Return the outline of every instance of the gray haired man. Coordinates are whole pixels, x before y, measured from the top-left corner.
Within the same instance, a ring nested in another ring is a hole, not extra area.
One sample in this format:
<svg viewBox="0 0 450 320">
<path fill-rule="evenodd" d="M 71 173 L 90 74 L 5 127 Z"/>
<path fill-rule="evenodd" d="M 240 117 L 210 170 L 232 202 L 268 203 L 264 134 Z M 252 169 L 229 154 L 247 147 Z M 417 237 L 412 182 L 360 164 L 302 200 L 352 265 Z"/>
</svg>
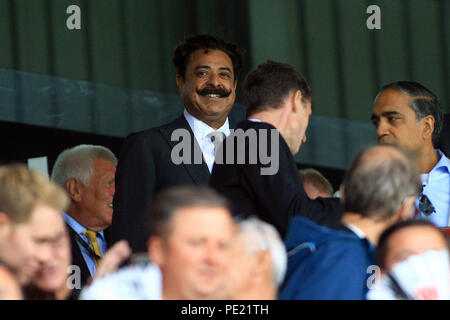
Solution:
<svg viewBox="0 0 450 320">
<path fill-rule="evenodd" d="M 111 151 L 103 146 L 91 145 L 78 145 L 62 152 L 57 158 L 52 173 L 51 179 L 66 190 L 70 198 L 70 205 L 64 216 L 71 237 L 72 247 L 72 263 L 80 267 L 81 279 L 81 285 L 85 284 L 89 277 L 95 274 L 98 262 L 107 250 L 107 240 L 104 230 L 108 228 L 111 224 L 113 211 L 112 202 L 115 190 L 115 183 L 114 179 L 116 170 L 117 159 Z"/>
</svg>

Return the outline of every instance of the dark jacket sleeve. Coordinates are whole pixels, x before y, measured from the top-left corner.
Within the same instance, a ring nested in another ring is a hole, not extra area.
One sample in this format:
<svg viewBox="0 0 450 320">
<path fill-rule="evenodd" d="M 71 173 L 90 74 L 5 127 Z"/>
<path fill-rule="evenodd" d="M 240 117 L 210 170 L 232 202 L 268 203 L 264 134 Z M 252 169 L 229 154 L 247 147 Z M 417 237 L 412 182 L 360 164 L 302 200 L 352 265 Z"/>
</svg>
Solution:
<svg viewBox="0 0 450 320">
<path fill-rule="evenodd" d="M 279 167 L 275 174 L 269 175 L 261 175 L 261 169 L 268 166 L 263 166 L 259 160 L 257 164 L 247 164 L 238 165 L 244 180 L 243 185 L 247 190 L 247 193 L 252 194 L 257 207 L 266 215 L 264 219 L 274 224 L 283 236 L 286 234 L 290 218 L 296 215 L 306 217 L 321 225 L 332 227 L 338 223 L 342 214 L 342 209 L 338 199 L 334 198 L 318 198 L 313 200 L 309 199 L 305 191 L 293 157 L 287 145 L 280 135 L 279 148 Z M 268 145 L 268 150 L 272 150 L 272 145 Z"/>
<path fill-rule="evenodd" d="M 113 215 L 111 231 L 112 242 L 114 243 L 122 239 L 127 239 L 133 252 L 145 252 L 148 234 L 146 217 L 149 206 L 156 187 L 156 179 L 154 158 L 150 145 L 149 136 L 142 133 L 129 135 L 124 142 L 118 164 L 115 179 L 116 189 L 113 202 L 114 211 Z"/>
</svg>

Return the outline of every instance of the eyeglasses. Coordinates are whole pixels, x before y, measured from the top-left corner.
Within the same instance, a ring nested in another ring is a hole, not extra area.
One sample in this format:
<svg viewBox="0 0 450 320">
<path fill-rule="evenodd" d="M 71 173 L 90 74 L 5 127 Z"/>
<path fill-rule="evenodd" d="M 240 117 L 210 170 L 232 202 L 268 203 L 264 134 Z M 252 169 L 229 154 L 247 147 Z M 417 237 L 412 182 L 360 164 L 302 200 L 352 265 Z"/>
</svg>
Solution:
<svg viewBox="0 0 450 320">
<path fill-rule="evenodd" d="M 435 209 L 433 205 L 429 199 L 425 194 L 422 194 L 419 200 L 419 204 L 418 207 L 419 211 L 426 215 L 427 216 L 431 215 L 434 211 L 435 213 Z"/>
</svg>

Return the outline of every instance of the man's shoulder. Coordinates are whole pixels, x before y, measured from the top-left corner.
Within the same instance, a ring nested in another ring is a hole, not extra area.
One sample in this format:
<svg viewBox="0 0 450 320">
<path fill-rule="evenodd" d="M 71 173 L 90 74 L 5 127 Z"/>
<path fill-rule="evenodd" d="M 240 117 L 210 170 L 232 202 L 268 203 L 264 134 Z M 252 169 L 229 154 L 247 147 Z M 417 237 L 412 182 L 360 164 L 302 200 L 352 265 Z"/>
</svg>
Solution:
<svg viewBox="0 0 450 320">
<path fill-rule="evenodd" d="M 131 133 L 128 137 L 146 137 L 156 135 L 161 133 L 159 132 L 163 132 L 172 131 L 179 128 L 187 128 L 188 124 L 183 115 L 181 115 L 172 121 L 168 123 L 140 131 L 135 132 Z"/>
<path fill-rule="evenodd" d="M 249 129 L 276 129 L 274 126 L 268 123 L 264 122 L 247 120 L 241 120 L 243 121 L 239 122 L 235 129 L 236 130 L 241 129 L 245 131 Z"/>
</svg>

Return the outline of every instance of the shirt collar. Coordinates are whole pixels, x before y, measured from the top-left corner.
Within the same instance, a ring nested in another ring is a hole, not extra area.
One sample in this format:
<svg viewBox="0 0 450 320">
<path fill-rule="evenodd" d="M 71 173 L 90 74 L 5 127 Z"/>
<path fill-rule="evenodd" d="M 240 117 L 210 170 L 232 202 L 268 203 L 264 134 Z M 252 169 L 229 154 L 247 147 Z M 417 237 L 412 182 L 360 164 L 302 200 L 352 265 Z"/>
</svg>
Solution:
<svg viewBox="0 0 450 320">
<path fill-rule="evenodd" d="M 359 228 L 354 225 L 349 223 L 345 223 L 345 226 L 351 230 L 354 233 L 361 239 L 365 239 L 366 237 L 365 233 Z"/>
<path fill-rule="evenodd" d="M 71 228 L 78 234 L 82 234 L 83 232 L 87 230 L 87 228 L 82 225 L 76 220 L 68 214 L 65 211 L 64 214 L 64 219 L 67 224 Z M 103 237 L 104 234 L 102 229 L 102 231 L 96 232 L 99 234 Z"/>
<path fill-rule="evenodd" d="M 228 137 L 230 134 L 228 116 L 225 122 L 220 128 L 216 130 L 212 128 L 205 123 L 191 115 L 185 108 L 184 111 L 184 115 L 195 136 L 198 142 L 205 138 L 210 133 L 215 131 L 219 131 L 222 132 Z"/>
<path fill-rule="evenodd" d="M 450 172 L 450 161 L 444 154 L 441 150 L 437 149 L 435 151 L 440 159 L 438 162 L 431 171 L 427 174 L 421 174 L 422 184 L 427 185 L 430 181 L 430 179 L 434 179 L 441 176 L 443 174 L 449 174 Z"/>
<path fill-rule="evenodd" d="M 447 158 L 441 150 L 437 149 L 436 148 L 436 152 L 440 158 L 440 159 L 436 165 L 433 169 L 444 168 L 448 169 L 447 170 L 447 172 L 450 172 L 450 162 L 449 158 Z"/>
</svg>

